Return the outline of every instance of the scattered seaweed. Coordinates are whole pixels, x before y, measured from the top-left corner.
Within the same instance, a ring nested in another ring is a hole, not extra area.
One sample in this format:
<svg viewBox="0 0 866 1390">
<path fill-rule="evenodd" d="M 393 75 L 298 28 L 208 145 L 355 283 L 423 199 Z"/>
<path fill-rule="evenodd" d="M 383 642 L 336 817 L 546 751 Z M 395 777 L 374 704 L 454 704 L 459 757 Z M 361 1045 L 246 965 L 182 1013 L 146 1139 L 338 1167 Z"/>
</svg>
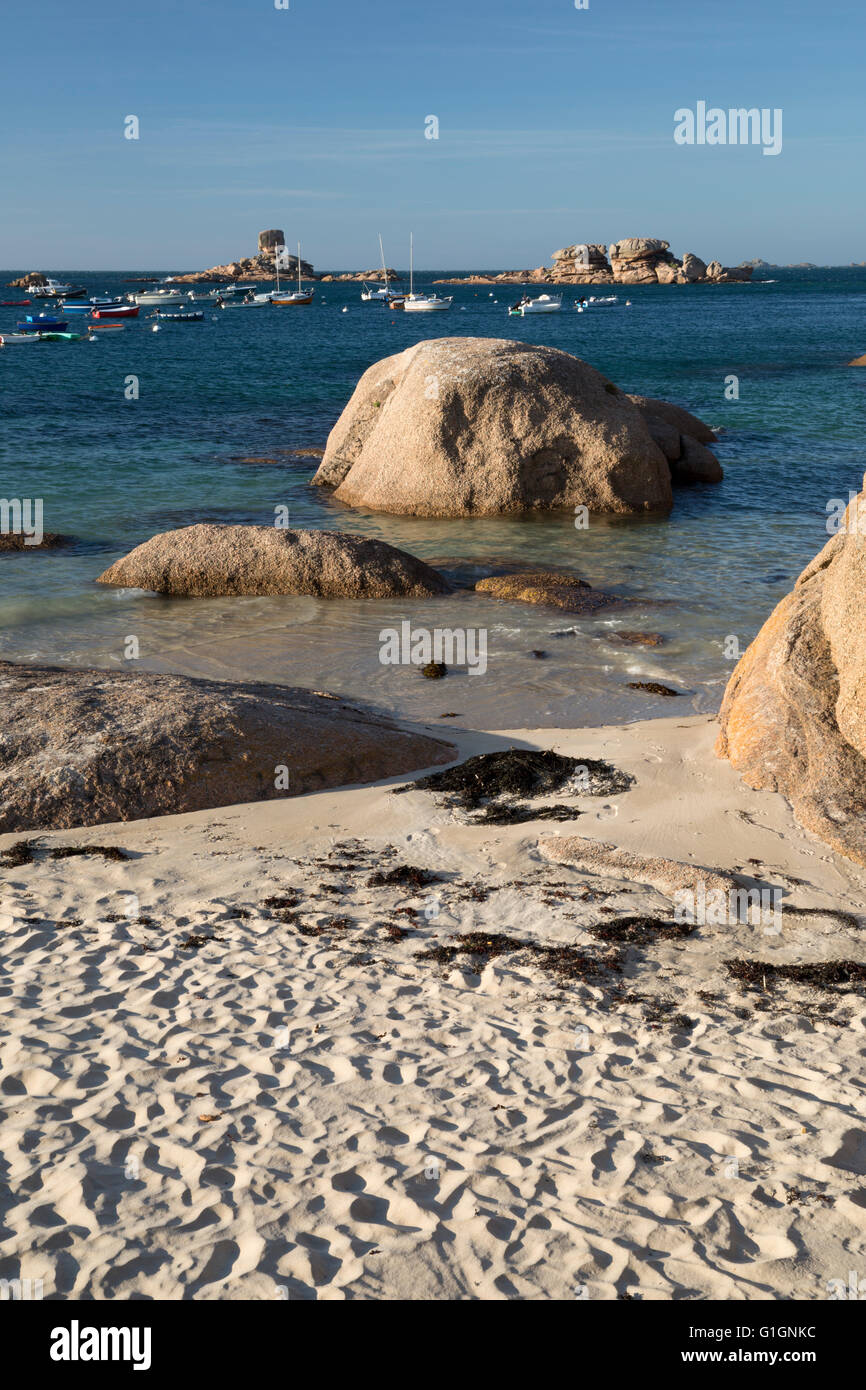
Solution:
<svg viewBox="0 0 866 1390">
<path fill-rule="evenodd" d="M 221 938 L 214 935 L 200 934 L 190 934 L 186 940 L 180 944 L 180 949 L 188 950 L 199 949 L 209 942 L 223 942 L 226 938 Z"/>
<path fill-rule="evenodd" d="M 32 840 L 20 840 L 0 852 L 0 861 L 2 861 L 2 867 L 19 867 L 34 862 L 34 849 L 36 842 Z"/>
<path fill-rule="evenodd" d="M 261 905 L 266 908 L 273 910 L 289 909 L 297 907 L 301 901 L 301 897 L 298 893 L 292 892 L 279 895 L 273 895 L 263 899 Z"/>
<path fill-rule="evenodd" d="M 490 825 L 518 824 L 536 820 L 550 820 L 560 822 L 572 820 L 584 813 L 580 809 L 561 804 L 550 806 L 533 807 L 525 804 L 511 804 L 493 803 L 471 817 L 471 824 Z"/>
<path fill-rule="evenodd" d="M 635 780 L 603 760 L 574 758 L 547 750 L 511 749 L 476 755 L 459 764 L 419 779 L 395 790 L 427 790 L 444 797 L 449 804 L 472 812 L 492 802 L 549 795 L 573 783 L 575 791 L 588 795 L 610 795 L 625 792 Z"/>
<path fill-rule="evenodd" d="M 129 857 L 125 852 L 115 846 L 95 845 L 73 845 L 55 847 L 50 850 L 50 858 L 58 860 L 73 857 L 89 855 L 98 855 L 109 861 L 126 861 Z"/>
<path fill-rule="evenodd" d="M 656 940 L 687 937 L 695 931 L 695 924 L 643 916 L 627 916 L 611 922 L 600 922 L 585 928 L 597 940 L 626 945 L 641 946 L 649 945 Z"/>
<path fill-rule="evenodd" d="M 440 881 L 439 876 L 431 871 L 416 866 L 401 864 L 391 869 L 374 873 L 367 881 L 367 887 L 400 886 L 417 889 L 434 882 Z"/>
<path fill-rule="evenodd" d="M 683 693 L 665 685 L 655 681 L 645 682 L 638 681 L 636 682 L 626 682 L 628 688 L 665 697 L 673 697 L 681 695 Z"/>
<path fill-rule="evenodd" d="M 421 668 L 422 675 L 428 679 L 437 680 L 446 676 L 447 672 L 447 668 L 444 663 L 431 661 Z"/>
<path fill-rule="evenodd" d="M 821 989 L 844 985 L 866 984 L 866 964 L 847 959 L 800 964 L 778 964 L 757 960 L 746 960 L 741 958 L 723 962 L 730 976 L 749 988 L 765 987 L 777 980 L 785 980 Z"/>
<path fill-rule="evenodd" d="M 546 944 L 529 941 L 503 933 L 474 931 L 452 938 L 456 944 L 448 945 L 437 943 L 416 953 L 417 959 L 430 960 L 442 965 L 453 964 L 460 956 L 470 956 L 480 960 L 485 967 L 490 961 L 509 954 L 527 953 L 542 970 L 554 975 L 561 981 L 591 981 L 606 971 L 618 971 L 622 968 L 618 955 L 614 954 L 602 960 L 595 959 L 573 945 Z"/>
</svg>

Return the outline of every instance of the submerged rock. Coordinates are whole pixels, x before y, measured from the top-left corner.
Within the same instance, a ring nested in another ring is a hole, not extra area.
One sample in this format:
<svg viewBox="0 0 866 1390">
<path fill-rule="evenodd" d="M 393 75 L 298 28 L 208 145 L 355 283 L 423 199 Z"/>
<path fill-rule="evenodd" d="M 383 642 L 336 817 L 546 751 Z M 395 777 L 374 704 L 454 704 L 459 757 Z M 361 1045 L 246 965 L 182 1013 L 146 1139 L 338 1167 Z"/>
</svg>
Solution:
<svg viewBox="0 0 866 1390">
<path fill-rule="evenodd" d="M 576 613 L 591 613 L 618 601 L 616 597 L 593 589 L 587 582 L 575 576 L 556 572 L 533 572 L 486 577 L 475 584 L 476 591 L 501 599 L 550 606 Z"/>
<path fill-rule="evenodd" d="M 280 529 L 276 527 L 202 524 L 160 534 L 141 544 L 98 577 L 100 583 L 149 590 L 168 595 L 197 597 L 300 594 L 326 598 L 343 597 L 380 599 L 394 596 L 423 597 L 451 592 L 446 580 L 422 561 L 379 540 L 340 532 Z"/>
<path fill-rule="evenodd" d="M 63 547 L 71 543 L 71 539 L 66 536 L 54 533 L 44 533 L 38 543 L 33 543 L 32 538 L 18 532 L 0 533 L 0 553 L 45 550 L 51 550 Z"/>
<path fill-rule="evenodd" d="M 84 826 L 277 798 L 358 782 L 371 782 L 419 767 L 451 761 L 457 753 L 451 745 L 338 701 L 321 698 L 306 690 L 261 683 L 239 684 L 166 675 L 36 667 L 0 662 L 0 697 L 5 717 L 0 742 L 0 832 Z"/>
<path fill-rule="evenodd" d="M 787 797 L 799 822 L 841 853 L 866 865 L 866 627 L 862 618 L 866 604 L 866 478 L 863 491 L 848 505 L 842 528 L 803 571 L 794 588 L 775 609 L 737 665 L 726 690 L 720 714 L 721 731 L 716 744 L 716 754 L 729 759 L 750 787 L 776 790 Z"/>
<path fill-rule="evenodd" d="M 599 513 L 667 513 L 672 504 L 669 466 L 634 402 L 587 363 L 558 349 L 502 339 L 447 338 L 424 341 L 375 364 L 366 371 L 330 436 L 324 459 L 312 482 L 335 488 L 339 501 L 389 512 L 430 516 L 483 515 L 582 506 Z"/>
</svg>

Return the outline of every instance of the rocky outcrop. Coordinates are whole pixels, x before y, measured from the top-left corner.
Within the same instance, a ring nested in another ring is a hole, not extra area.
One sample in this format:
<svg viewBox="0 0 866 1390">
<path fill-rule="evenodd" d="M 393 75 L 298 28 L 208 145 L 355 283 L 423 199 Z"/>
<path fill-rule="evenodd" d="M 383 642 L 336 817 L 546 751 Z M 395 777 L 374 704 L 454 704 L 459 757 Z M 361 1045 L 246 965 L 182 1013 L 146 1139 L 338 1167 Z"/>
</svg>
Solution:
<svg viewBox="0 0 866 1390">
<path fill-rule="evenodd" d="M 21 288 L 42 287 L 48 284 L 48 277 L 42 273 L 38 272 L 31 272 L 21 277 L 15 279 L 7 284 L 13 288 Z"/>
<path fill-rule="evenodd" d="M 377 780 L 453 760 L 457 751 L 442 741 L 406 729 L 336 699 L 305 690 L 268 684 L 234 684 L 169 675 L 32 667 L 0 662 L 0 701 L 4 710 L 0 741 L 0 833 L 85 826 L 298 795 L 330 787 Z"/>
<path fill-rule="evenodd" d="M 173 284 L 248 281 L 256 282 L 273 280 L 276 272 L 276 252 L 285 246 L 284 232 L 280 229 L 270 229 L 258 233 L 258 253 L 254 256 L 215 266 L 201 272 L 174 275 L 168 278 Z M 280 260 L 280 271 L 288 280 L 298 275 L 298 257 L 286 253 Z M 302 278 L 316 279 L 312 264 L 302 259 L 300 265 Z"/>
<path fill-rule="evenodd" d="M 97 579 L 99 583 L 148 590 L 166 595 L 196 597 L 302 594 L 325 598 L 345 597 L 378 599 L 396 596 L 418 598 L 449 592 L 449 585 L 438 573 L 418 559 L 377 539 L 337 532 L 293 530 L 262 526 L 200 524 L 156 535 L 113 564 Z"/>
<path fill-rule="evenodd" d="M 866 865 L 866 629 L 862 620 L 866 599 L 866 486 L 847 508 L 842 528 L 803 571 L 792 591 L 775 609 L 734 670 L 722 703 L 716 753 L 732 762 L 750 787 L 774 789 L 787 797 L 799 822 L 844 855 Z"/>
<path fill-rule="evenodd" d="M 715 483 L 723 479 L 723 471 L 716 456 L 704 447 L 705 443 L 715 441 L 717 437 L 709 426 L 686 410 L 669 402 L 636 395 L 628 396 L 644 418 L 653 439 L 664 454 L 670 466 L 672 481 L 676 486 L 699 482 Z"/>
<path fill-rule="evenodd" d="M 360 272 L 328 273 L 319 277 L 322 282 L 385 282 L 385 272 L 380 268 L 376 269 Z M 389 282 L 399 281 L 401 277 L 396 270 L 389 268 L 386 273 Z"/>
<path fill-rule="evenodd" d="M 338 501 L 388 512 L 430 516 L 482 515 L 581 506 L 600 513 L 667 513 L 672 505 L 670 467 L 633 402 L 593 367 L 559 349 L 514 341 L 482 338 L 444 338 L 424 341 L 373 365 L 365 372 L 329 438 L 325 456 L 312 482 L 335 488 Z"/>
<path fill-rule="evenodd" d="M 512 271 L 488 276 L 478 275 L 435 282 L 458 284 L 536 283 L 586 285 L 620 284 L 625 285 L 727 283 L 741 282 L 750 280 L 754 266 L 748 263 L 737 267 L 724 267 L 716 260 L 708 264 L 688 251 L 680 262 L 671 252 L 669 241 L 656 238 L 632 237 L 613 243 L 607 248 L 601 244 L 574 244 L 553 252 L 552 266 L 529 271 Z"/>
<path fill-rule="evenodd" d="M 557 571 L 530 571 L 488 577 L 476 582 L 475 591 L 497 598 L 557 608 L 571 613 L 588 614 L 618 601 L 616 597 L 594 589 L 585 581 L 574 575 Z"/>
</svg>

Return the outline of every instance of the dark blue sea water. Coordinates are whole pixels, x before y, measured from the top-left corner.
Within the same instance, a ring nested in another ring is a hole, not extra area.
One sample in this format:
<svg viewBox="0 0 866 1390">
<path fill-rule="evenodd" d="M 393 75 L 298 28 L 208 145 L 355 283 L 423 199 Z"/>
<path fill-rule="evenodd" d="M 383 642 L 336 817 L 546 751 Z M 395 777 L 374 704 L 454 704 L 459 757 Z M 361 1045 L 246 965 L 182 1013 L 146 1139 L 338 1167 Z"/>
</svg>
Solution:
<svg viewBox="0 0 866 1390">
<path fill-rule="evenodd" d="M 420 718 L 455 710 L 466 723 L 506 728 L 533 723 L 573 725 L 716 707 L 731 667 L 731 636 L 743 647 L 827 536 L 827 503 L 862 483 L 866 371 L 844 365 L 866 349 L 866 269 L 767 270 L 749 286 L 618 288 L 619 305 L 575 314 L 569 290 L 560 316 L 506 318 L 515 288 L 455 287 L 451 313 L 412 317 L 360 302 L 359 284 L 319 284 L 311 308 L 209 311 L 204 325 L 164 324 L 157 334 L 146 317 L 98 341 L 0 350 L 0 498 L 43 498 L 45 528 L 75 537 L 70 550 L 0 556 L 0 657 L 124 667 L 124 639 L 138 636 L 143 667 L 240 678 L 258 677 L 335 690 Z M 570 514 L 434 522 L 347 509 L 308 484 L 318 461 L 292 457 L 295 448 L 321 447 L 360 375 L 374 360 L 429 336 L 497 336 L 549 343 L 585 358 L 625 390 L 676 400 L 724 431 L 717 450 L 727 473 L 722 485 L 677 492 L 675 511 L 666 521 L 597 521 L 578 532 Z M 102 589 L 93 580 L 111 561 L 156 532 L 202 520 L 270 523 L 285 504 L 295 525 L 364 531 L 448 565 L 511 560 L 572 566 L 592 584 L 634 597 L 631 610 L 578 621 L 572 636 L 551 635 L 569 622 L 550 612 L 464 594 L 419 604 L 320 602 L 303 598 L 184 601 Z M 483 678 L 457 672 L 440 684 L 379 662 L 379 631 L 407 617 L 422 626 L 485 626 L 489 633 L 489 670 Z M 608 640 L 615 627 L 652 629 L 665 635 L 665 646 L 644 652 Z M 689 693 L 676 704 L 627 690 L 628 679 L 657 679 Z M 126 293 L 125 273 L 75 275 L 90 292 Z M 0 308 L 0 334 L 26 311 Z M 129 375 L 139 378 L 139 400 L 124 398 Z M 725 399 L 725 380 L 739 380 L 739 400 Z"/>
</svg>

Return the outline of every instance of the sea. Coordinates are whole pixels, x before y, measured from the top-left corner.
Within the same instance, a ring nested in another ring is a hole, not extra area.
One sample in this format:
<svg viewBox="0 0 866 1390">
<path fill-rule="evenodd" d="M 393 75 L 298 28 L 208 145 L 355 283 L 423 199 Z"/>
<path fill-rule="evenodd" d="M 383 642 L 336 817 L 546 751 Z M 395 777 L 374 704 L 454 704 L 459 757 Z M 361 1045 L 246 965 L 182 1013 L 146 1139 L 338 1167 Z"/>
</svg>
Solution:
<svg viewBox="0 0 866 1390">
<path fill-rule="evenodd" d="M 443 286 L 455 299 L 448 314 L 411 316 L 361 301 L 358 282 L 317 283 L 311 307 L 222 310 L 207 304 L 204 323 L 155 325 L 148 312 L 96 341 L 0 348 L 0 499 L 42 499 L 44 528 L 71 538 L 64 549 L 0 554 L 0 658 L 17 662 L 179 672 L 216 679 L 272 681 L 336 693 L 412 720 L 440 719 L 479 728 L 574 727 L 717 710 L 736 658 L 829 535 L 839 504 L 863 486 L 866 371 L 845 364 L 866 350 L 866 269 L 761 269 L 750 284 L 565 289 L 561 314 L 508 318 L 507 307 L 521 292 L 513 286 Z M 431 336 L 487 336 L 549 344 L 584 358 L 625 391 L 665 398 L 687 407 L 718 430 L 723 483 L 678 490 L 668 519 L 594 518 L 582 529 L 571 512 L 446 520 L 395 516 L 342 506 L 327 490 L 309 485 L 319 459 L 297 451 L 322 449 L 362 372 L 375 361 Z M 299 596 L 181 599 L 100 586 L 94 581 L 110 563 L 156 533 L 202 521 L 272 524 L 278 516 L 293 526 L 342 530 L 379 537 L 440 567 L 459 587 L 453 595 L 424 601 L 323 601 Z M 586 618 L 482 596 L 470 586 L 502 565 L 565 568 L 629 602 Z M 487 633 L 486 670 L 452 666 L 443 680 L 426 680 L 417 666 L 382 663 L 383 634 L 409 620 L 413 629 L 480 629 Z M 96 294 L 126 294 L 134 277 L 169 273 L 133 269 L 123 272 L 49 271 Z M 662 645 L 641 648 L 615 639 L 619 629 L 659 633 Z M 610 293 L 618 302 L 575 312 L 576 299 Z M 630 688 L 631 682 L 660 683 L 679 692 L 677 699 Z M 31 309 L 0 308 L 0 335 Z M 417 274 L 416 288 L 471 271 Z M 22 271 L 0 272 L 3 299 L 20 297 L 6 283 Z"/>
</svg>

